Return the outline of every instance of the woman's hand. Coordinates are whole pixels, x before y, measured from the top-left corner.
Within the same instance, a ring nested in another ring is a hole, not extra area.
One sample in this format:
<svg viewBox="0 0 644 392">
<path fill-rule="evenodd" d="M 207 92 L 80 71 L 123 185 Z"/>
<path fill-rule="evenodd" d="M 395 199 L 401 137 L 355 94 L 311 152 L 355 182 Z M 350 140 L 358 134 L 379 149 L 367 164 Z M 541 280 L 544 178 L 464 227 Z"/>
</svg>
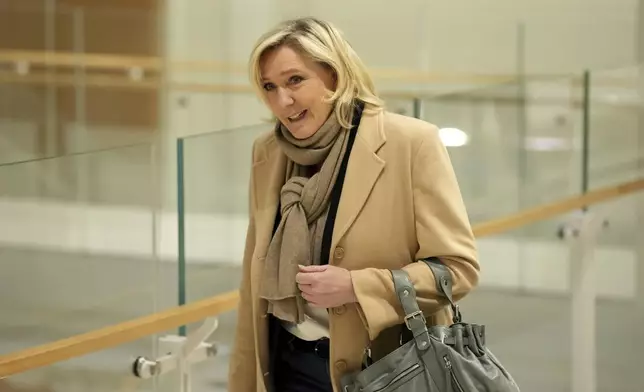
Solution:
<svg viewBox="0 0 644 392">
<path fill-rule="evenodd" d="M 310 303 L 313 307 L 328 308 L 337 307 L 349 303 L 356 302 L 351 275 L 349 270 L 339 267 L 330 265 L 308 266 L 303 266 L 299 265 L 299 272 L 296 276 L 296 281 L 304 299 Z"/>
</svg>

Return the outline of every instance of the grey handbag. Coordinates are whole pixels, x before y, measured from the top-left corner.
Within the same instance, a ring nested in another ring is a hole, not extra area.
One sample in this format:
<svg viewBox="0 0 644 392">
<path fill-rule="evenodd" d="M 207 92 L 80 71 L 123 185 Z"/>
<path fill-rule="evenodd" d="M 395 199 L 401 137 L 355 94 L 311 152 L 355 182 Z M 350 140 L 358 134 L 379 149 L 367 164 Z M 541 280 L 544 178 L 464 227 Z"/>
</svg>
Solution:
<svg viewBox="0 0 644 392">
<path fill-rule="evenodd" d="M 485 328 L 481 325 L 462 323 L 459 309 L 452 299 L 452 285 L 451 276 L 445 265 L 437 257 L 423 260 L 432 270 L 441 293 L 446 296 L 452 308 L 454 325 L 448 326 L 433 326 L 428 329 L 425 318 L 417 303 L 415 291 L 407 273 L 401 269 L 392 271 L 395 289 L 405 314 L 405 324 L 411 333 L 411 339 L 389 354 L 358 372 L 346 374 L 341 380 L 343 392 L 471 392 L 478 391 L 501 392 L 518 392 L 519 388 L 509 373 L 485 345 Z"/>
</svg>

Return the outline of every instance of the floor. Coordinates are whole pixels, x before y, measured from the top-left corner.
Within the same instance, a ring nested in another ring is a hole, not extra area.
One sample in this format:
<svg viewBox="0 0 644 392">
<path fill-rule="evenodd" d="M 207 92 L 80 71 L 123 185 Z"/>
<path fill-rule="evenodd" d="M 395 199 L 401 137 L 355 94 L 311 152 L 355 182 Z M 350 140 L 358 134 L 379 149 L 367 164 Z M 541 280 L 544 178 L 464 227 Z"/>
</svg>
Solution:
<svg viewBox="0 0 644 392">
<path fill-rule="evenodd" d="M 177 276 L 176 265 L 169 263 L 156 264 L 149 261 L 81 255 L 60 254 L 27 250 L 0 248 L 0 315 L 0 354 L 61 338 L 150 313 L 176 304 Z M 564 392 L 570 390 L 570 303 L 566 297 L 542 297 L 514 292 L 478 290 L 463 301 L 462 308 L 467 321 L 487 324 L 488 344 L 516 378 L 523 392 Z M 87 392 L 179 391 L 179 382 L 176 372 L 156 380 L 141 380 L 132 376 L 130 370 L 133 360 L 140 355 L 152 355 L 153 339 L 149 338 L 109 350 L 8 378 L 5 387 L 13 391 Z M 644 368 L 640 360 L 644 345 L 644 307 L 641 303 L 601 300 L 597 306 L 597 358 L 598 392 L 640 392 L 644 383 Z M 221 315 L 219 328 L 210 340 L 220 343 L 220 356 L 192 367 L 192 392 L 226 391 L 227 354 L 235 326 L 235 313 Z M 190 265 L 187 269 L 188 300 L 200 299 L 235 288 L 239 280 L 239 267 Z"/>
</svg>

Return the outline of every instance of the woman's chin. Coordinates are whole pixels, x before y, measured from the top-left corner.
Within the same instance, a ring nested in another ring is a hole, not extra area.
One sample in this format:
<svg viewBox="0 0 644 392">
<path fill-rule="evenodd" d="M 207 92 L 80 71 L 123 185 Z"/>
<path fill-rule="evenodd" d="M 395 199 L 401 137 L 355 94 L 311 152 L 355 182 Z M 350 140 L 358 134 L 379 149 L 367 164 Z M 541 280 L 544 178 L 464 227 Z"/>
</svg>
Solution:
<svg viewBox="0 0 644 392">
<path fill-rule="evenodd" d="M 287 128 L 293 137 L 300 140 L 306 139 L 312 136 L 317 130 L 312 127 L 311 124 L 292 124 L 289 126 Z"/>
</svg>

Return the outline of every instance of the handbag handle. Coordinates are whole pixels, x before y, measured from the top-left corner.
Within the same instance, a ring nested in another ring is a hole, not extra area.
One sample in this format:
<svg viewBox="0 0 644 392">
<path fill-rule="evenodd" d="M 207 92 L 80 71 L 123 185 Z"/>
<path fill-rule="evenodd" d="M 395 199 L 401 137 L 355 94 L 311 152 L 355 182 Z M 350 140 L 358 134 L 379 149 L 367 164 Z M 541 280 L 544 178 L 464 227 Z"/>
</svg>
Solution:
<svg viewBox="0 0 644 392">
<path fill-rule="evenodd" d="M 452 278 L 448 269 L 440 259 L 436 257 L 428 257 L 430 258 L 421 259 L 432 271 L 434 275 L 437 287 L 440 291 L 448 300 L 452 309 L 453 316 L 452 321 L 459 324 L 462 320 L 462 315 L 459 307 L 454 301 L 452 295 Z"/>
<path fill-rule="evenodd" d="M 430 337 L 423 312 L 419 308 L 416 298 L 416 292 L 411 281 L 408 273 L 403 270 L 391 270 L 395 290 L 405 315 L 404 320 L 407 327 L 411 332 L 418 348 L 422 350 L 429 348 L 429 341 Z"/>
<path fill-rule="evenodd" d="M 395 290 L 402 308 L 405 314 L 404 321 L 406 326 L 412 333 L 415 338 L 424 332 L 427 332 L 426 324 L 426 320 L 423 313 L 420 309 L 417 302 L 415 290 L 407 272 L 403 270 L 391 270 Z M 455 323 L 461 323 L 462 317 L 459 306 L 454 302 L 452 294 L 452 279 L 448 269 L 437 257 L 430 257 L 419 261 L 424 262 L 431 270 L 435 278 L 436 285 L 440 293 L 446 297 L 451 307 L 453 315 L 452 320 Z"/>
</svg>

